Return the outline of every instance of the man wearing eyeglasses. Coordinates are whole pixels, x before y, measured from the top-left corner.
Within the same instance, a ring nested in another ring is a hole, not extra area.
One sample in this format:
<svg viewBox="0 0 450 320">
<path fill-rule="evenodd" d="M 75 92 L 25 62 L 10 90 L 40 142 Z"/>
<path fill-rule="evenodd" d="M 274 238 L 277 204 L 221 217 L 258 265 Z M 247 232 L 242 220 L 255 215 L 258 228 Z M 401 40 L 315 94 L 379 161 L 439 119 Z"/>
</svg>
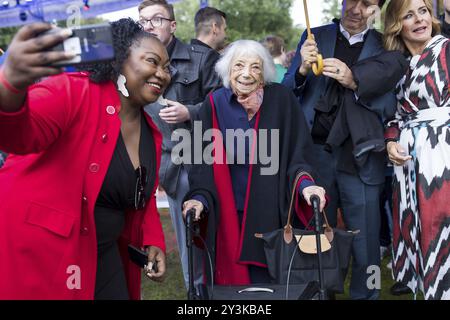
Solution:
<svg viewBox="0 0 450 320">
<path fill-rule="evenodd" d="M 176 24 L 173 7 L 164 0 L 148 0 L 142 2 L 139 7 L 139 23 L 143 26 L 144 30 L 158 37 L 165 46 L 168 52 L 172 68 L 172 80 L 163 97 L 167 100 L 167 107 L 156 103 L 146 106 L 146 111 L 150 114 L 163 135 L 162 155 L 160 173 L 160 184 L 168 195 L 170 213 L 177 239 L 186 287 L 188 287 L 188 259 L 187 254 L 185 228 L 181 210 L 183 198 L 189 189 L 188 178 L 188 168 L 185 164 L 177 165 L 171 160 L 171 150 L 179 141 L 172 141 L 171 136 L 176 137 L 178 129 L 190 129 L 192 120 L 196 119 L 197 112 L 209 92 L 219 85 L 220 81 L 214 70 L 218 56 L 215 51 L 207 47 L 193 44 L 188 45 L 175 38 Z M 194 260 L 195 270 L 194 281 L 197 286 L 202 283 L 203 277 L 201 251 L 194 251 Z"/>
</svg>

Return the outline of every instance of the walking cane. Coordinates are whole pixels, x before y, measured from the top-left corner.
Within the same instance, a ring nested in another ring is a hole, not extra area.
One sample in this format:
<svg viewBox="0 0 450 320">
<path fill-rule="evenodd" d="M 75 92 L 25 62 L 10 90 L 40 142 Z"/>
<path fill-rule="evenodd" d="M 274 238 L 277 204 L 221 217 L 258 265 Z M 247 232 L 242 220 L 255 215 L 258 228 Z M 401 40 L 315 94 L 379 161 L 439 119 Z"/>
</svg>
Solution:
<svg viewBox="0 0 450 320">
<path fill-rule="evenodd" d="M 188 296 L 188 300 L 198 300 L 201 298 L 197 294 L 195 287 L 194 280 L 194 268 L 193 255 L 194 235 L 196 235 L 198 231 L 198 223 L 194 222 L 195 213 L 195 209 L 189 209 L 186 215 L 186 244 L 188 251 L 188 271 L 189 279 Z"/>
<path fill-rule="evenodd" d="M 317 54 L 317 63 L 313 63 L 312 65 L 312 69 L 313 73 L 317 76 L 321 75 L 323 71 L 323 58 L 321 54 Z M 307 4 L 307 0 L 303 0 L 305 14 L 307 30 L 307 35 L 308 33 L 307 39 L 309 40 L 313 40 L 313 37 L 311 31 L 309 17 Z"/>
<path fill-rule="evenodd" d="M 315 229 L 316 243 L 318 263 L 319 288 L 319 300 L 324 300 L 326 299 L 324 283 L 324 277 L 322 261 L 322 252 L 320 235 L 321 233 L 321 228 L 319 216 L 320 214 L 320 199 L 317 195 L 313 195 L 310 200 L 313 207 L 315 222 Z"/>
</svg>

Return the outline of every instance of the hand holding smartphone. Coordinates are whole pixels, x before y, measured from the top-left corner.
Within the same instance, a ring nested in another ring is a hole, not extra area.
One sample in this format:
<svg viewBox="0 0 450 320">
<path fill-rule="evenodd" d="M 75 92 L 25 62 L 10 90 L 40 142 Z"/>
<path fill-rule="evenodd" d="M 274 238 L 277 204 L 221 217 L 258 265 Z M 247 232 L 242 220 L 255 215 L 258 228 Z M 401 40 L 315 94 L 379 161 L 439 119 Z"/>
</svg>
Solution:
<svg viewBox="0 0 450 320">
<path fill-rule="evenodd" d="M 82 64 L 87 64 L 96 62 L 112 60 L 115 56 L 111 27 L 109 24 L 101 24 L 97 25 L 82 26 L 78 28 L 72 29 L 72 35 L 61 43 L 46 51 L 67 52 L 71 52 L 75 54 L 74 58 L 57 62 L 50 65 L 55 66 L 72 66 Z M 61 32 L 61 28 L 53 28 L 41 34 L 38 37 L 50 34 Z"/>
<path fill-rule="evenodd" d="M 128 245 L 128 251 L 130 259 L 130 260 L 141 268 L 145 268 L 148 264 L 148 253 L 132 245 Z M 157 265 L 155 261 L 152 266 L 152 270 L 156 273 L 158 272 Z"/>
</svg>

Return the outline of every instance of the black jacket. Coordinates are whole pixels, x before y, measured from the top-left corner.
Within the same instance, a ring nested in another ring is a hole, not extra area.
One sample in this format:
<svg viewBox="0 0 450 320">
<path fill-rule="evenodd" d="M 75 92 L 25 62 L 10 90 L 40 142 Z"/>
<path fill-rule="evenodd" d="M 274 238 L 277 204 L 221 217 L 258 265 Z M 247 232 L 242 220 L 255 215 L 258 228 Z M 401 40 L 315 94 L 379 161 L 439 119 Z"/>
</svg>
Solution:
<svg viewBox="0 0 450 320">
<path fill-rule="evenodd" d="M 196 105 L 203 102 L 207 94 L 219 85 L 220 81 L 214 70 L 214 66 L 218 59 L 218 55 L 214 50 L 195 44 L 185 44 L 175 38 L 175 46 L 172 54 L 170 58 L 171 65 L 174 70 L 171 83 L 165 92 L 164 97 L 171 100 L 174 100 L 186 105 Z M 199 106 L 196 109 L 198 110 Z"/>
</svg>

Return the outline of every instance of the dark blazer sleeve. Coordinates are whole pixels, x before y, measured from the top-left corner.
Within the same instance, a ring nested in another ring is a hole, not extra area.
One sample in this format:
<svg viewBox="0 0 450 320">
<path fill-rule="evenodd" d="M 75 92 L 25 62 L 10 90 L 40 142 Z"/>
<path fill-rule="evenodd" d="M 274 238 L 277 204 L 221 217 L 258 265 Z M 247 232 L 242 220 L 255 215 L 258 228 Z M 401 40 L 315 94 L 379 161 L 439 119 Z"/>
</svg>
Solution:
<svg viewBox="0 0 450 320">
<path fill-rule="evenodd" d="M 407 61 L 402 52 L 398 51 L 387 51 L 376 56 L 357 62 L 352 68 L 354 79 L 358 86 L 357 90 L 355 92 L 359 99 L 363 101 L 368 101 L 393 90 L 397 84 L 407 71 L 408 65 Z"/>
</svg>

